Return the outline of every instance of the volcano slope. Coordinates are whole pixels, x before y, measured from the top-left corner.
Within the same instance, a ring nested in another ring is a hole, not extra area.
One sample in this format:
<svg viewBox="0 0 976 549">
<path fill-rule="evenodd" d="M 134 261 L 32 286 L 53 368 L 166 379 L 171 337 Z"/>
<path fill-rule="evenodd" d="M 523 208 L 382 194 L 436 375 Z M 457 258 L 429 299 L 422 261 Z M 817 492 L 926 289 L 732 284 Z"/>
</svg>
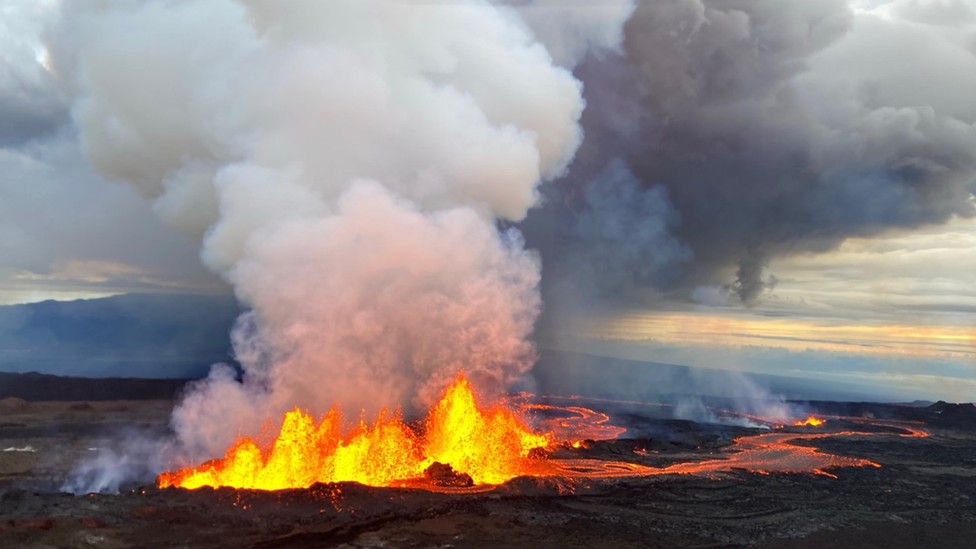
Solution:
<svg viewBox="0 0 976 549">
<path fill-rule="evenodd" d="M 871 462 L 878 465 L 829 468 L 821 472 L 786 472 L 738 457 L 770 431 L 654 418 L 635 412 L 611 416 L 630 429 L 620 439 L 561 446 L 539 456 L 563 465 L 564 475 L 538 478 L 524 477 L 472 493 L 448 488 L 372 488 L 353 483 L 318 484 L 306 489 L 269 492 L 229 489 L 157 489 L 148 476 L 146 485 L 123 485 L 119 494 L 73 495 L 59 492 L 78 460 L 119 444 L 119 434 L 164 437 L 171 401 L 37 402 L 5 400 L 0 407 L 0 547 L 46 548 L 193 547 L 289 548 L 294 547 L 705 547 L 885 547 L 968 546 L 976 534 L 976 420 L 968 407 L 942 404 L 926 407 L 817 403 L 818 412 L 833 418 L 820 428 L 784 427 L 772 435 L 799 434 L 787 448 L 765 445 L 763 459 L 788 458 L 813 451 Z M 607 464 L 606 471 L 671 467 L 678 471 L 693 471 L 698 464 L 713 464 L 707 471 L 690 474 L 574 475 L 574 460 Z M 139 468 L 138 458 L 122 465 Z M 719 459 L 731 464 L 726 467 L 713 466 Z"/>
</svg>

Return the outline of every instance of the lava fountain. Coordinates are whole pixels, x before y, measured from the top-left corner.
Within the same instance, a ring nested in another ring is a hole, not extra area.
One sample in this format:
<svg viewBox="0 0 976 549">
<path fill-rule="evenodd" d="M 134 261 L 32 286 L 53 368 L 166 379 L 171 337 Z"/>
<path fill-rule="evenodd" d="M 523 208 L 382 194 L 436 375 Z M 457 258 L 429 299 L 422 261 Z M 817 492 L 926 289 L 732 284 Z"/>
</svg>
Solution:
<svg viewBox="0 0 976 549">
<path fill-rule="evenodd" d="M 881 466 L 866 459 L 828 454 L 795 442 L 839 436 L 876 436 L 886 434 L 855 431 L 804 433 L 776 432 L 739 437 L 719 454 L 656 468 L 636 462 L 586 458 L 544 458 L 560 444 L 577 450 L 589 447 L 580 442 L 585 438 L 615 438 L 627 430 L 609 424 L 609 416 L 581 406 L 564 407 L 527 402 L 531 396 L 523 393 L 488 406 L 480 405 L 468 380 L 460 373 L 423 420 L 413 425 L 404 422 L 399 411 L 382 410 L 371 426 L 362 420 L 353 428 L 342 433 L 342 414 L 334 407 L 319 421 L 297 408 L 284 414 L 279 431 L 268 444 L 260 444 L 250 437 L 239 437 L 222 458 L 159 475 L 159 488 L 230 487 L 244 489 L 277 490 L 308 487 L 318 483 L 352 481 L 376 487 L 414 487 L 432 490 L 471 490 L 471 484 L 487 488 L 521 476 L 557 476 L 567 479 L 605 479 L 675 474 L 688 474 L 712 477 L 745 470 L 757 473 L 806 473 L 835 477 L 828 469 Z M 925 437 L 927 432 L 902 426 L 904 422 L 871 422 L 901 430 L 899 436 Z M 531 412 L 556 413 L 555 417 L 538 419 L 544 430 L 530 429 L 524 414 Z M 461 483 L 437 484 L 446 464 Z M 826 420 L 811 416 L 793 424 L 799 426 L 821 426 Z"/>
<path fill-rule="evenodd" d="M 826 420 L 818 418 L 812 415 L 802 420 L 798 420 L 794 422 L 793 426 L 806 426 L 817 427 L 823 425 L 826 421 Z"/>
<path fill-rule="evenodd" d="M 469 475 L 475 484 L 499 484 L 512 478 L 530 473 L 530 450 L 553 445 L 553 435 L 532 431 L 522 418 L 503 405 L 479 407 L 469 382 L 460 373 L 416 430 L 402 421 L 401 413 L 382 410 L 371 426 L 361 420 L 358 426 L 345 434 L 341 433 L 342 414 L 334 407 L 319 421 L 298 409 L 285 413 L 278 433 L 268 449 L 262 450 L 252 438 L 240 436 L 223 458 L 160 475 L 157 482 L 161 488 L 173 486 L 191 489 L 207 486 L 273 490 L 308 487 L 316 483 L 353 481 L 372 486 L 398 486 L 409 480 L 423 478 L 426 470 L 435 463 L 448 464 L 457 472 Z"/>
</svg>

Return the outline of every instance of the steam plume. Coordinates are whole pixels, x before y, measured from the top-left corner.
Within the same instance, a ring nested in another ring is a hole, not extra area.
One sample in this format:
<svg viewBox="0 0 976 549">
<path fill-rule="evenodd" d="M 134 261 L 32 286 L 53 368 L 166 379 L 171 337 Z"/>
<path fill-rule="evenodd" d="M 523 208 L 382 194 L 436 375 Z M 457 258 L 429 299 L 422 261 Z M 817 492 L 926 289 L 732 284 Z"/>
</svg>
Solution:
<svg viewBox="0 0 976 549">
<path fill-rule="evenodd" d="M 499 233 L 495 220 L 520 221 L 538 200 L 538 183 L 564 174 L 581 141 L 582 86 L 535 37 L 534 29 L 559 51 L 559 62 L 571 67 L 590 48 L 615 48 L 632 2 L 613 1 L 590 17 L 572 16 L 572 31 L 563 38 L 553 23 L 521 16 L 546 1 L 512 7 L 471 0 L 445 4 L 352 0 L 282 2 L 180 1 L 66 3 L 53 46 L 55 68 L 75 94 L 73 113 L 87 157 L 104 176 L 131 184 L 152 201 L 160 217 L 202 241 L 202 261 L 233 284 L 238 298 L 254 309 L 237 321 L 234 350 L 246 373 L 242 384 L 222 366 L 186 397 L 174 414 L 173 426 L 192 457 L 209 457 L 226 447 L 239 428 L 253 429 L 269 415 L 297 405 L 320 412 L 336 403 L 353 413 L 382 406 L 427 404 L 461 367 L 486 391 L 500 390 L 532 366 L 535 351 L 528 339 L 539 311 L 539 262 L 513 228 Z"/>
</svg>

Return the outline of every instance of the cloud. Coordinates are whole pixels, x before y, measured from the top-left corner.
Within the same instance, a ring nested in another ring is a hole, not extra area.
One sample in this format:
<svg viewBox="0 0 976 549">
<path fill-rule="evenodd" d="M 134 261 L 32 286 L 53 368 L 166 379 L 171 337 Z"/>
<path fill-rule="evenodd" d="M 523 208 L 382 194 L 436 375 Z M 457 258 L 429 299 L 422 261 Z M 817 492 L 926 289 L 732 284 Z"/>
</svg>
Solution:
<svg viewBox="0 0 976 549">
<path fill-rule="evenodd" d="M 576 208 L 548 208 L 549 218 L 537 216 L 524 226 L 529 235 L 539 235 L 544 231 L 551 232 L 547 246 L 541 247 L 548 285 L 546 300 L 551 309 L 584 307 L 609 294 L 629 294 L 642 286 L 668 281 L 678 274 L 682 264 L 691 258 L 691 250 L 672 235 L 672 229 L 681 223 L 680 215 L 675 211 L 665 187 L 643 188 L 626 163 L 615 159 L 601 172 L 597 174 L 585 189 Z M 554 188 L 549 191 L 549 199 L 561 192 Z"/>
<path fill-rule="evenodd" d="M 709 307 L 718 307 L 728 305 L 729 301 L 729 293 L 728 288 L 724 286 L 707 285 L 697 287 L 692 290 L 691 297 L 692 301 L 696 302 Z"/>
<path fill-rule="evenodd" d="M 623 38 L 623 26 L 632 14 L 636 6 L 635 0 L 600 0 L 596 2 L 589 0 L 508 0 L 502 3 L 513 6 L 543 44 L 556 63 L 572 69 L 588 54 L 592 53 L 598 56 L 618 52 Z"/>
<path fill-rule="evenodd" d="M 895 325 L 965 326 L 976 299 L 971 288 L 973 196 L 976 174 L 976 39 L 972 1 L 806 1 L 694 0 L 577 2 L 512 0 L 488 23 L 458 19 L 458 26 L 519 50 L 527 64 L 495 66 L 508 50 L 493 48 L 444 52 L 441 34 L 343 36 L 339 44 L 294 46 L 291 36 L 308 40 L 336 6 L 297 2 L 271 9 L 258 2 L 147 2 L 131 10 L 112 3 L 7 2 L 0 28 L 0 302 L 145 291 L 227 292 L 227 286 L 200 266 L 197 243 L 206 240 L 206 264 L 227 276 L 251 251 L 250 234 L 291 217 L 333 216 L 352 179 L 373 180 L 426 213 L 461 206 L 520 230 L 541 255 L 547 326 L 572 334 L 566 312 L 604 313 L 604 307 L 694 310 L 708 323 L 729 312 L 730 300 L 751 303 L 755 319 L 859 324 L 866 321 Z M 357 46 L 373 39 L 411 46 L 360 57 Z M 443 1 L 421 7 L 426 15 L 446 18 Z M 750 328 L 760 337 L 782 337 L 767 323 Z M 344 19 L 361 20 L 356 3 L 343 3 Z M 945 340 L 927 346 L 937 352 L 960 352 Z M 378 65 L 404 71 L 388 78 Z M 426 88 L 403 74 L 422 74 Z M 840 340 L 813 336 L 810 345 Z M 571 171 L 566 166 L 583 137 Z M 69 105 L 81 127 L 71 125 Z"/>
<path fill-rule="evenodd" d="M 82 154 L 69 116 L 70 97 L 58 75 L 43 36 L 60 18 L 59 2 L 14 0 L 4 3 L 0 23 L 0 213 L 0 304 L 56 298 L 66 299 L 112 295 L 120 292 L 165 290 L 227 292 L 226 286 L 200 266 L 194 246 L 154 219 L 148 206 L 130 190 L 108 183 L 94 173 Z"/>
<path fill-rule="evenodd" d="M 539 41 L 560 46 L 560 61 L 568 65 L 591 48 L 613 49 L 632 4 L 613 1 L 611 12 L 553 13 L 570 27 L 559 30 L 538 19 L 528 24 L 519 10 L 478 0 L 446 4 L 351 0 L 328 2 L 302 1 L 271 4 L 246 0 L 202 0 L 191 2 L 98 2 L 65 4 L 61 24 L 51 35 L 53 64 L 72 96 L 72 114 L 86 158 L 103 177 L 126 183 L 148 199 L 164 221 L 201 240 L 201 256 L 206 266 L 229 282 L 252 311 L 239 319 L 234 348 L 246 374 L 242 385 L 218 372 L 178 409 L 176 417 L 202 417 L 202 421 L 177 422 L 180 436 L 189 441 L 210 427 L 226 428 L 250 417 L 275 415 L 297 404 L 321 413 L 336 403 L 353 410 L 427 405 L 462 367 L 483 394 L 501 390 L 531 367 L 534 357 L 530 335 L 539 312 L 539 263 L 516 229 L 498 227 L 520 221 L 539 201 L 541 183 L 565 175 L 583 136 L 578 122 L 584 107 L 579 81 Z M 641 205 L 667 204 L 662 193 L 651 193 Z"/>
<path fill-rule="evenodd" d="M 849 239 L 836 250 L 825 254 L 804 254 L 775 259 L 770 266 L 783 277 L 776 291 L 777 299 L 769 301 L 765 306 L 797 315 L 828 315 L 839 318 L 931 325 L 966 325 L 965 311 L 976 306 L 976 295 L 971 284 L 971 273 L 976 267 L 976 239 L 973 235 L 974 220 L 957 219 L 945 225 L 920 231 L 897 231 L 876 237 Z"/>
<path fill-rule="evenodd" d="M 142 284 L 151 286 L 181 288 L 181 281 L 156 278 L 139 266 L 109 261 L 81 259 L 73 260 L 56 260 L 47 273 L 38 273 L 30 271 L 14 271 L 12 279 L 16 281 L 23 281 L 34 284 L 48 282 L 65 282 L 89 285 L 103 285 L 108 283 L 119 284 Z"/>
<path fill-rule="evenodd" d="M 51 134 L 69 121 L 67 98 L 45 66 L 46 52 L 40 38 L 41 30 L 58 14 L 52 3 L 12 0 L 4 4 L 0 21 L 0 147 L 19 146 L 25 142 Z"/>
<path fill-rule="evenodd" d="M 0 302 L 12 303 L 58 296 L 65 298 L 108 295 L 128 291 L 227 292 L 226 285 L 201 266 L 195 245 L 156 220 L 147 204 L 129 189 L 105 181 L 94 173 L 81 154 L 71 132 L 62 132 L 27 144 L 17 149 L 0 149 L 0 231 Z"/>
<path fill-rule="evenodd" d="M 598 338 L 577 340 L 574 347 L 565 350 L 636 360 L 643 360 L 757 374 L 770 374 L 811 380 L 818 388 L 830 387 L 839 393 L 848 392 L 859 397 L 877 400 L 902 401 L 921 399 L 950 399 L 962 402 L 976 400 L 976 384 L 973 380 L 973 366 L 971 360 L 936 356 L 926 358 L 868 355 L 857 352 L 804 348 L 792 350 L 770 345 L 700 345 L 662 342 L 654 339 L 613 340 Z"/>
<path fill-rule="evenodd" d="M 589 104 L 582 120 L 586 136 L 572 174 L 553 189 L 540 220 L 583 209 L 589 189 L 598 188 L 598 173 L 619 157 L 626 161 L 644 190 L 664 188 L 679 222 L 667 227 L 674 238 L 691 250 L 691 260 L 675 265 L 681 276 L 651 279 L 613 268 L 621 262 L 606 261 L 606 277 L 630 277 L 631 289 L 607 295 L 615 300 L 653 300 L 662 294 L 686 297 L 699 286 L 728 286 L 744 303 L 755 304 L 772 286 L 767 267 L 777 258 L 833 250 L 850 237 L 872 237 L 893 228 L 914 229 L 976 214 L 976 108 L 967 94 L 976 75 L 976 59 L 971 48 L 975 27 L 965 18 L 921 16 L 933 7 L 908 3 L 855 10 L 845 2 L 670 0 L 640 3 L 625 27 L 624 56 L 588 59 L 577 68 Z M 527 230 L 529 243 L 542 247 L 586 248 L 587 242 L 575 235 Z M 627 250 L 626 239 L 620 238 L 606 250 Z M 968 14 L 967 3 L 949 11 Z"/>
<path fill-rule="evenodd" d="M 970 0 L 895 0 L 882 8 L 899 19 L 942 27 L 968 26 L 976 23 L 976 5 Z"/>
</svg>

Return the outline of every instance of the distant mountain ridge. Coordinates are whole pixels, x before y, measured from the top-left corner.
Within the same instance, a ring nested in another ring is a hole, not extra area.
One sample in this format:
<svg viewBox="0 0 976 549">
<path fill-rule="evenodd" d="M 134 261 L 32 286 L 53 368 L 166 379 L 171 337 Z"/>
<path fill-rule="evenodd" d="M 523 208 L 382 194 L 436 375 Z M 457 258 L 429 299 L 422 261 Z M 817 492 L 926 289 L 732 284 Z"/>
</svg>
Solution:
<svg viewBox="0 0 976 549">
<path fill-rule="evenodd" d="M 60 302 L 52 301 L 0 307 L 0 371 L 15 372 L 35 371 L 69 376 L 108 377 L 191 378 L 203 376 L 212 363 L 231 361 L 229 331 L 241 310 L 233 296 L 145 294 L 128 294 L 108 298 Z"/>
<path fill-rule="evenodd" d="M 166 400 L 175 399 L 189 380 L 183 379 L 109 378 L 89 378 L 67 377 L 31 372 L 21 374 L 0 372 L 0 399 L 9 398 L 18 398 L 30 401 L 97 401 L 120 400 Z"/>
<path fill-rule="evenodd" d="M 714 406 L 727 404 L 730 399 L 776 397 L 809 402 L 824 410 L 837 405 L 826 402 L 813 403 L 815 399 L 860 401 L 864 395 L 846 387 L 809 385 L 809 380 L 787 377 L 731 372 L 541 349 L 539 362 L 518 390 L 528 390 L 539 394 L 570 395 L 626 400 L 664 402 L 679 402 L 688 397 L 701 397 Z M 192 378 L 98 377 L 66 377 L 35 372 L 17 373 L 0 372 L 0 399 L 12 397 L 33 401 L 174 399 Z M 939 415 L 945 409 L 955 413 L 953 406 L 940 402 L 928 407 L 934 413 Z M 743 393 L 742 386 L 744 377 L 752 389 Z"/>
<path fill-rule="evenodd" d="M 106 298 L 63 302 L 50 301 L 14 306 L 0 306 L 0 372 L 36 372 L 17 381 L 26 393 L 7 395 L 30 399 L 44 398 L 31 389 L 49 383 L 70 388 L 53 390 L 51 394 L 70 394 L 85 399 L 101 399 L 104 387 L 131 387 L 135 395 L 146 393 L 170 395 L 188 379 L 204 377 L 212 363 L 232 361 L 229 333 L 241 309 L 232 296 L 131 294 Z M 540 358 L 522 388 L 536 392 L 601 396 L 639 400 L 651 397 L 693 395 L 721 397 L 770 395 L 802 400 L 882 400 L 866 386 L 844 385 L 803 378 L 734 372 L 544 349 L 540 349 Z M 71 391 L 69 380 L 36 378 L 42 374 L 94 378 L 173 378 L 174 385 L 161 384 L 150 390 L 139 385 L 105 380 L 102 385 L 76 382 L 86 390 Z M 4 395 L 4 384 L 13 388 L 14 378 L 0 376 L 0 395 Z"/>
</svg>

